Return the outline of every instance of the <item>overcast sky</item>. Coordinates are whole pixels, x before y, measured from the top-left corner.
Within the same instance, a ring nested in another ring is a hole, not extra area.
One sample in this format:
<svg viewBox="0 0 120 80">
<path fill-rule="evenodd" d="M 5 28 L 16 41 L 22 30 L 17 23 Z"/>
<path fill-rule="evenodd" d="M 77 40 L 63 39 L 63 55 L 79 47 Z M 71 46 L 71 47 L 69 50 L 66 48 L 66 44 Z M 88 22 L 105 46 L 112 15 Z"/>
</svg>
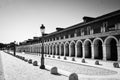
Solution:
<svg viewBox="0 0 120 80">
<path fill-rule="evenodd" d="M 14 40 L 18 42 L 33 38 L 35 36 L 41 36 L 40 29 L 41 24 L 44 24 L 46 28 L 46 33 L 50 33 L 55 31 L 56 27 L 61 27 L 65 28 L 82 22 L 82 17 L 84 16 L 88 16 L 95 17 L 100 16 L 107 13 L 120 9 L 120 0 L 0 0 L 0 42 L 5 43 L 13 42 Z"/>
</svg>

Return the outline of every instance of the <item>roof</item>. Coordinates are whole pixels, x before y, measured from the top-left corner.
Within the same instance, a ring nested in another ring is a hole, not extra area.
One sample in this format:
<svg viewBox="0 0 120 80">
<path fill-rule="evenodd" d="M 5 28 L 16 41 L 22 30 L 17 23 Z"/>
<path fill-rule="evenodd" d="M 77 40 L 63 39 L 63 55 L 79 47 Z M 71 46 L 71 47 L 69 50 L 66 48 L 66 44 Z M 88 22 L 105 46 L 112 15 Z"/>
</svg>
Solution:
<svg viewBox="0 0 120 80">
<path fill-rule="evenodd" d="M 118 15 L 120 15 L 120 10 L 118 10 L 107 14 L 101 15 L 103 16 L 99 16 L 95 18 L 94 18 L 90 21 L 86 22 L 82 22 L 71 26 L 63 29 L 63 30 L 53 32 L 43 37 L 45 37 L 50 36 L 56 34 L 61 33 L 65 31 L 66 31 L 80 27 L 84 26 L 85 25 L 89 24 L 102 20 L 112 17 Z M 89 16 L 88 18 L 90 18 Z M 92 18 L 92 17 L 91 16 L 91 18 Z"/>
</svg>

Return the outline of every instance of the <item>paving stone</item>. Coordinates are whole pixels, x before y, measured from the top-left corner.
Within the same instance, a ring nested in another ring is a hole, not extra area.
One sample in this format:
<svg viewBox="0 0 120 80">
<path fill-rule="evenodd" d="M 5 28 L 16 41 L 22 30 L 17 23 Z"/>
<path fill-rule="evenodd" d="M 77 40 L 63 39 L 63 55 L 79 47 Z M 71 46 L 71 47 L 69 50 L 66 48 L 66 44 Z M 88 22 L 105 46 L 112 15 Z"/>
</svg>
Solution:
<svg viewBox="0 0 120 80">
<path fill-rule="evenodd" d="M 3 58 L 2 59 L 4 67 L 3 66 L 5 76 L 5 80 L 67 80 L 68 78 L 68 77 L 61 75 L 57 76 L 59 75 L 54 75 L 50 74 L 50 72 L 46 70 L 39 69 L 39 67 L 36 67 L 25 62 L 15 57 L 8 54 L 3 53 L 2 56 Z"/>
</svg>

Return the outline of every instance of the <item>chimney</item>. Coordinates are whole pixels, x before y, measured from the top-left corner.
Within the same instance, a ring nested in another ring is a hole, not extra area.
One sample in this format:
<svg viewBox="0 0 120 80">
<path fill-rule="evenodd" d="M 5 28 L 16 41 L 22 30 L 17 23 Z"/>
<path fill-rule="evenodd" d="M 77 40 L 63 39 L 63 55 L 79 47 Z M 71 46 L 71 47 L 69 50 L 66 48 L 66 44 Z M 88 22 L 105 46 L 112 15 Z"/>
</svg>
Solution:
<svg viewBox="0 0 120 80">
<path fill-rule="evenodd" d="M 96 18 L 85 16 L 83 18 L 84 22 L 88 22 L 94 20 Z"/>
<path fill-rule="evenodd" d="M 57 27 L 56 30 L 59 31 L 63 30 L 65 28 L 61 28 Z"/>
</svg>

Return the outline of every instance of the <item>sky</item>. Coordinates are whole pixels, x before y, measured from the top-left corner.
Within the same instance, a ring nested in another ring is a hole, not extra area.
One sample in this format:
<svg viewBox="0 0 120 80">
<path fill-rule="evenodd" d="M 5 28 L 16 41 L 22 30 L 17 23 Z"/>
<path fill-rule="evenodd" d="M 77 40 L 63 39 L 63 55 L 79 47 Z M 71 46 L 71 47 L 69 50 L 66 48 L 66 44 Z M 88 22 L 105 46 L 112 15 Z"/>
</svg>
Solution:
<svg viewBox="0 0 120 80">
<path fill-rule="evenodd" d="M 120 0 L 0 0 L 0 43 L 9 43 L 14 41 L 19 42 L 21 42 L 28 39 L 33 39 L 33 37 L 37 37 L 41 36 L 40 28 L 41 24 L 44 24 L 45 28 L 45 33 L 50 33 L 56 31 L 56 27 L 58 27 L 65 28 L 82 22 L 83 20 L 81 19 L 85 16 L 95 17 L 103 15 L 120 9 Z"/>
</svg>

